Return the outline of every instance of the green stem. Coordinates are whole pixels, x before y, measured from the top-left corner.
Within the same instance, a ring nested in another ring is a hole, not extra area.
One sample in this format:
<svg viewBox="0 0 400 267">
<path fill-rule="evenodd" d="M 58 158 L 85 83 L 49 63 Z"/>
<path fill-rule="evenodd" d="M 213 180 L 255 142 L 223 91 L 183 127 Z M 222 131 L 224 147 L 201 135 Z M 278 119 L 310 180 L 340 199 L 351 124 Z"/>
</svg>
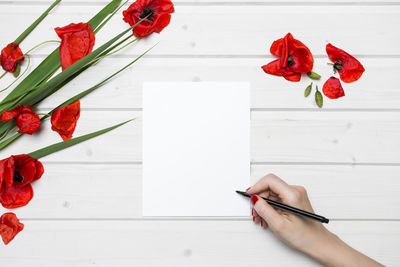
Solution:
<svg viewBox="0 0 400 267">
<path fill-rule="evenodd" d="M 26 52 L 25 55 L 29 54 L 30 52 L 34 50 L 40 46 L 45 44 L 48 43 L 54 42 L 58 43 L 62 43 L 60 41 L 56 40 L 50 40 L 43 42 L 35 46 Z"/>
<path fill-rule="evenodd" d="M 4 77 L 7 73 L 7 71 L 5 71 L 0 77 L 0 79 Z"/>
<path fill-rule="evenodd" d="M 1 90 L 0 89 L 0 93 L 7 90 L 8 89 L 16 82 L 26 73 L 29 68 L 30 64 L 30 56 L 26 54 L 26 55 L 28 58 L 28 65 L 22 74 L 17 77 L 12 83 L 5 88 Z"/>
<path fill-rule="evenodd" d="M 14 42 L 18 44 L 19 44 L 33 31 L 36 27 L 49 13 L 55 6 L 61 2 L 61 0 L 56 0 L 44 13 L 27 28 Z"/>
</svg>

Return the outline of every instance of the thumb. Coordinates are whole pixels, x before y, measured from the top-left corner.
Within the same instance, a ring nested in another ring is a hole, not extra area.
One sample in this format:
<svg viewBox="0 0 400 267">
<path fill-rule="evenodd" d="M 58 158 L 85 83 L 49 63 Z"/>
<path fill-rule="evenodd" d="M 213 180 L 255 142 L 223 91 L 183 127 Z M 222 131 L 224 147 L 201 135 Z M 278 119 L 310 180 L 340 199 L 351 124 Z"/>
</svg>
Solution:
<svg viewBox="0 0 400 267">
<path fill-rule="evenodd" d="M 256 195 L 252 195 L 251 200 L 252 203 L 254 207 L 254 209 L 260 217 L 261 217 L 267 222 L 270 227 L 274 228 L 274 226 L 278 226 L 282 221 L 283 219 L 279 213 L 270 205 L 263 199 L 259 197 Z"/>
</svg>

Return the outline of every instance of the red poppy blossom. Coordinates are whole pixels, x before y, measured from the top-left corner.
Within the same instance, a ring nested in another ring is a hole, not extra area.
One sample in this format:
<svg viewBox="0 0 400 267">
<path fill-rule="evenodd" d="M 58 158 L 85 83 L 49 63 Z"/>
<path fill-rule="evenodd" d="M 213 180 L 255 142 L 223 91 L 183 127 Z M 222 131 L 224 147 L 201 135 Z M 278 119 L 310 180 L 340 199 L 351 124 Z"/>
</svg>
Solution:
<svg viewBox="0 0 400 267">
<path fill-rule="evenodd" d="M 326 46 L 326 51 L 331 61 L 334 62 L 334 70 L 338 72 L 342 81 L 346 83 L 350 83 L 355 81 L 359 79 L 365 70 L 362 64 L 355 58 L 353 56 L 329 43 Z"/>
<path fill-rule="evenodd" d="M 169 0 L 138 0 L 131 5 L 130 5 L 128 9 L 123 12 L 123 20 L 132 26 L 139 22 L 143 18 L 148 17 L 138 25 L 133 28 L 133 32 L 134 36 L 139 37 L 144 37 L 149 35 L 154 32 L 159 33 L 170 23 L 171 16 L 170 14 L 174 12 L 174 8 L 173 3 Z"/>
<path fill-rule="evenodd" d="M 27 155 L 23 154 L 22 155 L 12 156 L 0 161 L 0 202 L 5 208 L 10 209 L 21 207 L 27 205 L 33 196 L 33 190 L 31 184 L 34 181 L 39 180 L 45 171 L 41 162 Z"/>
<path fill-rule="evenodd" d="M 52 130 L 58 132 L 64 141 L 71 139 L 74 131 L 76 127 L 77 121 L 80 116 L 80 100 L 74 102 L 69 105 L 59 108 L 53 112 L 51 119 Z"/>
<path fill-rule="evenodd" d="M 17 127 L 19 128 L 19 133 L 28 134 L 32 135 L 40 126 L 41 123 L 38 115 L 32 111 L 32 108 L 28 106 L 24 106 L 18 105 L 13 110 L 5 111 L 0 115 L 0 120 L 4 122 L 11 121 L 9 120 L 15 119 Z"/>
<path fill-rule="evenodd" d="M 290 32 L 285 37 L 277 40 L 273 42 L 270 48 L 270 53 L 280 58 L 273 61 L 266 65 L 262 66 L 262 68 L 266 73 L 279 76 L 283 76 L 287 80 L 295 82 L 300 81 L 302 73 L 307 73 L 312 71 L 314 60 L 312 55 L 308 47 L 298 40 L 294 39 L 294 38 Z"/>
<path fill-rule="evenodd" d="M 322 90 L 325 96 L 331 99 L 336 99 L 346 95 L 345 94 L 339 79 L 334 77 L 330 77 L 325 83 L 323 86 Z"/>
<path fill-rule="evenodd" d="M 22 224 L 14 213 L 9 212 L 4 214 L 0 217 L 0 234 L 5 245 L 6 245 L 13 240 L 16 235 L 21 231 L 23 230 L 24 226 L 24 224 Z"/>
<path fill-rule="evenodd" d="M 55 28 L 57 35 L 61 38 L 60 53 L 60 58 L 63 71 L 64 70 L 87 55 L 91 52 L 95 43 L 95 36 L 91 26 L 89 23 L 80 23 L 76 24 L 72 23 L 62 28 Z"/>
<path fill-rule="evenodd" d="M 1 65 L 4 70 L 8 72 L 14 72 L 17 65 L 20 61 L 24 60 L 24 56 L 18 44 L 16 43 L 9 43 L 1 52 Z"/>
</svg>

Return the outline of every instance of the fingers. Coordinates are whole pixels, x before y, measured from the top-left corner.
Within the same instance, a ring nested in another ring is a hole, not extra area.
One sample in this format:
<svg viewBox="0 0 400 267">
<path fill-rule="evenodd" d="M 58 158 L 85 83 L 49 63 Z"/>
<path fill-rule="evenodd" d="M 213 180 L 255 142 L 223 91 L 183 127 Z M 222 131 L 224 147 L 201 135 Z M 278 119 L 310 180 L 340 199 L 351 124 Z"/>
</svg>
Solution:
<svg viewBox="0 0 400 267">
<path fill-rule="evenodd" d="M 253 205 L 253 207 L 255 211 L 272 229 L 276 227 L 278 227 L 278 225 L 282 224 L 283 220 L 284 220 L 278 212 L 264 200 L 261 198 L 255 195 L 251 196 L 251 201 Z"/>
<path fill-rule="evenodd" d="M 284 201 L 287 200 L 291 203 L 296 198 L 296 194 L 295 190 L 280 178 L 273 174 L 268 174 L 261 179 L 255 184 L 247 190 L 247 193 L 252 194 L 261 194 L 264 198 L 267 194 L 269 196 L 274 195 Z"/>
</svg>

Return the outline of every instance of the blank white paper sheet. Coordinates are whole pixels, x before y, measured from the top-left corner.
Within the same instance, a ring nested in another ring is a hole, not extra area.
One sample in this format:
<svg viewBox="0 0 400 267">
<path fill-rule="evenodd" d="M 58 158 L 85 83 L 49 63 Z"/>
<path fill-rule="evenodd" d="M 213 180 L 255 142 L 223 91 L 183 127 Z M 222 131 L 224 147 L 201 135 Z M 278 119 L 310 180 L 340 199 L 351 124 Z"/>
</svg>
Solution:
<svg viewBox="0 0 400 267">
<path fill-rule="evenodd" d="M 243 190 L 248 187 L 250 179 L 250 95 L 248 83 L 194 82 L 152 82 L 143 84 L 143 216 L 249 216 L 249 200 L 237 194 L 234 190 Z"/>
</svg>

